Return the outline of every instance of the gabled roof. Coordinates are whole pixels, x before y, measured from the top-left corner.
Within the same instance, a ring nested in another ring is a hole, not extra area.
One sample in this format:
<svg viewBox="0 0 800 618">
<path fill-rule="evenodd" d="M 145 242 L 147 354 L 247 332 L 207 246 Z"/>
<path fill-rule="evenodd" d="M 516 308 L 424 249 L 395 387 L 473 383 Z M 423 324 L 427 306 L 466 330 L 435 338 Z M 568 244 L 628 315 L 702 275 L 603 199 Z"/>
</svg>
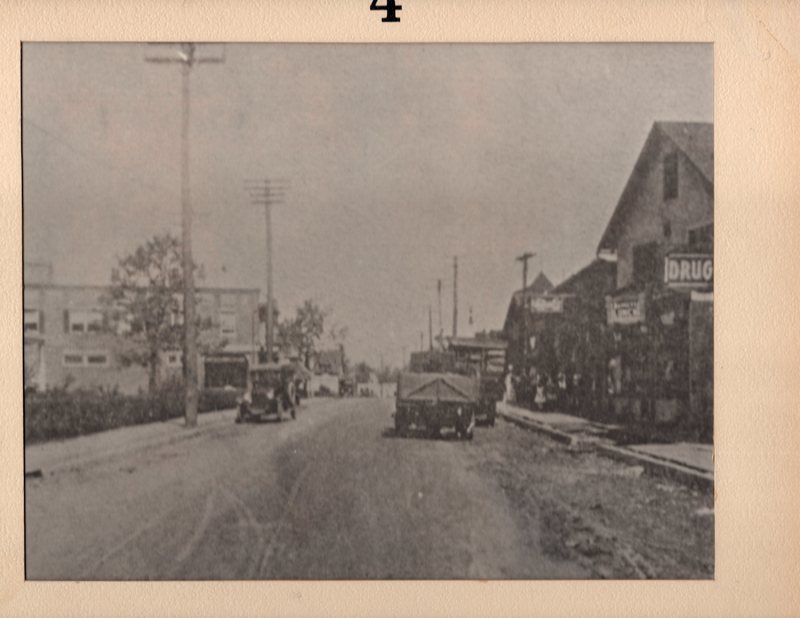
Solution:
<svg viewBox="0 0 800 618">
<path fill-rule="evenodd" d="M 554 286 L 544 273 L 540 271 L 540 272 L 532 283 L 524 290 L 521 289 L 514 292 L 513 300 L 519 300 L 523 295 L 523 291 L 525 295 L 538 295 L 545 294 L 554 288 Z"/>
<path fill-rule="evenodd" d="M 521 289 L 514 292 L 510 301 L 503 327 L 503 333 L 507 332 L 512 315 L 523 303 L 526 297 L 540 296 L 549 293 L 554 287 L 552 283 L 541 270 L 532 283 L 523 290 Z"/>
<path fill-rule="evenodd" d="M 700 174 L 709 193 L 713 193 L 713 149 L 713 124 L 694 122 L 658 122 L 654 123 L 598 246 L 597 253 L 606 250 L 614 250 L 624 223 L 637 200 L 639 186 L 646 175 L 647 170 L 664 147 L 665 141 L 672 144 L 683 153 Z"/>
</svg>

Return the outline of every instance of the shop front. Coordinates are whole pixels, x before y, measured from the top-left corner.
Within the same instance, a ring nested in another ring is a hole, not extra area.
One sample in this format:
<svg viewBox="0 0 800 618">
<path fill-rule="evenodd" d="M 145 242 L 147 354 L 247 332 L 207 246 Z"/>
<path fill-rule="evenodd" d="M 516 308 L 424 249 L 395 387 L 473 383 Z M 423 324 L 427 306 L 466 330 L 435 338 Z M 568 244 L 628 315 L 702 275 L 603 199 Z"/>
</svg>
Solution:
<svg viewBox="0 0 800 618">
<path fill-rule="evenodd" d="M 607 381 L 611 415 L 616 422 L 642 425 L 654 429 L 674 429 L 691 433 L 698 438 L 710 438 L 713 403 L 713 293 L 708 289 L 713 283 L 713 265 L 709 256 L 666 255 L 663 282 L 647 284 L 640 289 L 621 290 L 606 298 L 608 333 L 608 376 Z"/>
</svg>

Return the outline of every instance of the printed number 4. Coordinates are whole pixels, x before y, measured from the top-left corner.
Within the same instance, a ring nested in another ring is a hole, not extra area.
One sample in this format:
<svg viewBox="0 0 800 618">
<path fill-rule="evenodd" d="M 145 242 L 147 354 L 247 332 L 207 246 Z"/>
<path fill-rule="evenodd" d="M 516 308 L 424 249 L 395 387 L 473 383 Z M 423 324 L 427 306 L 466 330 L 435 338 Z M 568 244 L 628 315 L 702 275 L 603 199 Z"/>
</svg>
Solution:
<svg viewBox="0 0 800 618">
<path fill-rule="evenodd" d="M 379 10 L 385 10 L 387 13 L 386 17 L 382 18 L 381 22 L 399 22 L 400 18 L 396 16 L 396 11 L 401 10 L 403 6 L 395 4 L 395 0 L 386 0 L 386 4 L 382 5 L 377 4 L 378 0 L 372 0 L 370 10 L 378 11 Z"/>
</svg>

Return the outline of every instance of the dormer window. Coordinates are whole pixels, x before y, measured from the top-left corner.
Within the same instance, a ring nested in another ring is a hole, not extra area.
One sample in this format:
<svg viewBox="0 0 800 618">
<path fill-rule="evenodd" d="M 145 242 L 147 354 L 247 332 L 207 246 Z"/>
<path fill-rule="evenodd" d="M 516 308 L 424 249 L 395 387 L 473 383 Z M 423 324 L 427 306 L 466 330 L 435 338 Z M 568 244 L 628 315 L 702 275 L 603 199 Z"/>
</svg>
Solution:
<svg viewBox="0 0 800 618">
<path fill-rule="evenodd" d="M 674 199 L 678 197 L 678 154 L 673 152 L 666 155 L 663 162 L 663 192 L 664 200 Z"/>
</svg>

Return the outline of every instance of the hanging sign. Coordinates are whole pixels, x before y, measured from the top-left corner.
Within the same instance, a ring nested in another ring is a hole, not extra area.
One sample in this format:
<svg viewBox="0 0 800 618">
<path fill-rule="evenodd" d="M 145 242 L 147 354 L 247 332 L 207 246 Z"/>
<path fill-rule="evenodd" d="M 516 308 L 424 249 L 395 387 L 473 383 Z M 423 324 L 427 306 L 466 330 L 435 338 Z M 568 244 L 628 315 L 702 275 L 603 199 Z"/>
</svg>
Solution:
<svg viewBox="0 0 800 618">
<path fill-rule="evenodd" d="M 532 296 L 529 301 L 531 312 L 535 314 L 546 313 L 563 313 L 563 297 L 559 296 Z"/>
<path fill-rule="evenodd" d="M 665 256 L 664 281 L 668 287 L 699 288 L 705 288 L 713 286 L 713 256 L 706 254 L 674 254 Z"/>
<path fill-rule="evenodd" d="M 608 324 L 629 324 L 638 323 L 644 321 L 645 310 L 643 293 L 635 297 L 607 298 L 607 320 Z"/>
</svg>

